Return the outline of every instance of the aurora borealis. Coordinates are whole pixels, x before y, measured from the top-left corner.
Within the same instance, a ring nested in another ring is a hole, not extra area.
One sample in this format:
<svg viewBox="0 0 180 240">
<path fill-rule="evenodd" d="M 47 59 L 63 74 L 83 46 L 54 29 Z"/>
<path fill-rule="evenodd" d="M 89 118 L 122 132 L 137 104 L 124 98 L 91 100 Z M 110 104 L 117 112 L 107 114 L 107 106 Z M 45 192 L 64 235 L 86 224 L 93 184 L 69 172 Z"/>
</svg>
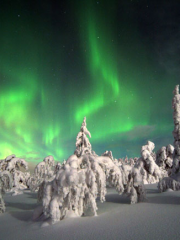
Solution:
<svg viewBox="0 0 180 240">
<path fill-rule="evenodd" d="M 132 157 L 139 156 L 141 146 L 148 140 L 154 141 L 157 150 L 162 146 L 173 143 L 173 123 L 171 102 L 175 85 L 179 84 L 179 53 L 180 29 L 179 4 L 175 1 L 166 1 L 130 0 L 94 1 L 90 0 L 64 1 L 1 1 L 0 16 L 1 43 L 0 48 L 0 124 L 0 160 L 13 153 L 31 162 L 38 162 L 48 155 L 53 155 L 56 160 L 62 161 L 74 152 L 76 135 L 79 131 L 84 115 L 87 119 L 87 127 L 92 136 L 90 140 L 92 147 L 98 154 L 102 154 L 105 150 L 111 150 L 115 158 L 128 156 Z"/>
</svg>

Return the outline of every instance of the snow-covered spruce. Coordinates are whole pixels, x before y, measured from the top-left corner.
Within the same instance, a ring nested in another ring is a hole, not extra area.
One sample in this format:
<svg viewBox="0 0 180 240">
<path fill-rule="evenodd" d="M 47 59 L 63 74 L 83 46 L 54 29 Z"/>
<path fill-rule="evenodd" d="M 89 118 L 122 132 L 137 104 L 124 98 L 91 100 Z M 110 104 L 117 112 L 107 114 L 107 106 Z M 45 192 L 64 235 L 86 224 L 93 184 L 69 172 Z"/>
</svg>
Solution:
<svg viewBox="0 0 180 240">
<path fill-rule="evenodd" d="M 7 191 L 8 191 L 12 188 L 13 180 L 12 182 L 12 177 L 9 171 L 4 171 L 0 172 L 0 213 L 6 212 L 5 211 L 5 205 L 4 201 L 3 196 L 6 192 Z"/>
<path fill-rule="evenodd" d="M 57 162 L 54 168 L 54 174 L 55 174 L 61 169 L 62 165 L 60 162 Z"/>
<path fill-rule="evenodd" d="M 98 195 L 101 202 L 105 201 L 106 187 L 106 178 L 110 182 L 112 186 L 116 187 L 116 189 L 120 194 L 124 192 L 127 181 L 128 180 L 125 176 L 121 169 L 117 167 L 109 157 L 105 156 L 101 156 L 97 157 L 92 155 L 87 155 L 85 154 L 79 157 L 75 154 L 70 156 L 64 165 L 59 171 L 56 175 L 55 179 L 51 181 L 46 181 L 44 187 L 42 203 L 43 201 L 43 211 L 44 215 L 51 218 L 53 223 L 54 223 L 62 219 L 69 213 L 73 212 L 77 216 L 82 216 L 86 209 L 89 207 L 95 216 L 97 215 L 97 208 L 96 199 Z"/>
<path fill-rule="evenodd" d="M 76 140 L 76 151 L 75 149 L 76 155 L 78 155 L 80 156 L 86 153 L 92 153 L 92 148 L 88 138 L 88 135 L 91 139 L 91 135 L 86 126 L 86 117 L 84 117 L 84 119 L 80 129 L 80 131 L 77 135 Z"/>
<path fill-rule="evenodd" d="M 173 138 L 174 136 L 174 144 L 173 163 L 172 172 L 170 176 L 168 178 L 164 178 L 159 182 L 158 187 L 160 192 L 163 192 L 170 188 L 171 189 L 176 190 L 180 190 L 180 102 L 179 85 L 176 85 L 176 86 L 173 92 L 174 96 L 172 102 L 173 113 L 174 125 Z"/>
<path fill-rule="evenodd" d="M 154 152 L 153 151 L 155 146 L 153 142 L 149 141 L 148 140 L 146 145 L 142 146 L 141 151 L 141 156 L 138 160 L 138 158 L 133 158 L 134 162 L 130 159 L 129 161 L 127 157 L 126 158 L 124 162 L 123 160 L 122 168 L 126 176 L 128 175 L 128 179 L 125 191 L 129 193 L 130 197 L 131 203 L 135 203 L 140 201 L 144 201 L 146 198 L 146 194 L 144 186 L 144 184 L 158 182 L 164 175 L 163 176 L 163 171 L 159 168 L 155 162 L 155 158 L 156 156 Z"/>
<path fill-rule="evenodd" d="M 146 200 L 146 191 L 144 187 L 143 178 L 142 174 L 141 173 L 139 168 L 133 167 L 129 172 L 127 185 L 126 186 L 126 190 L 125 192 L 129 195 L 131 203 L 131 204 L 133 203 L 142 202 Z"/>
<path fill-rule="evenodd" d="M 138 157 L 130 158 L 128 159 L 127 155 L 123 160 L 123 158 L 119 158 L 118 161 L 120 163 L 122 164 L 120 165 L 127 165 L 134 166 L 138 159 Z"/>
<path fill-rule="evenodd" d="M 101 202 L 105 201 L 106 189 L 106 180 L 114 187 L 115 187 L 119 194 L 125 193 L 130 195 L 131 203 L 134 203 L 145 198 L 145 194 L 142 181 L 139 180 L 134 171 L 129 180 L 128 175 L 121 167 L 117 166 L 110 152 L 106 152 L 103 156 L 99 156 L 92 151 L 92 148 L 87 135 L 91 136 L 86 126 L 86 118 L 84 118 L 80 131 L 77 136 L 76 141 L 76 148 L 75 153 L 68 158 L 62 165 L 59 171 L 57 171 L 54 179 L 47 179 L 43 182 L 42 197 L 43 210 L 42 211 L 44 218 L 50 218 L 52 223 L 54 223 L 61 220 L 70 214 L 74 214 L 76 216 L 82 216 L 88 207 L 96 217 L 97 213 L 97 205 L 96 200 L 98 195 Z M 37 213 L 35 210 L 35 214 L 37 217 Z"/>
<path fill-rule="evenodd" d="M 169 189 L 171 189 L 175 191 L 180 190 L 180 181 L 176 181 L 173 177 L 167 177 L 163 178 L 163 179 L 159 181 L 158 186 L 158 188 L 160 192 L 164 192 Z"/>
<path fill-rule="evenodd" d="M 138 169 L 140 175 L 142 175 L 142 177 L 144 184 L 150 183 L 154 183 L 160 181 L 158 180 L 164 177 L 164 173 L 163 172 L 156 163 L 155 160 L 155 154 L 153 151 L 155 147 L 155 145 L 153 142 L 149 141 L 147 141 L 147 144 L 141 147 L 141 156 L 137 161 L 135 165 L 135 168 Z"/>
<path fill-rule="evenodd" d="M 174 95 L 172 103 L 173 110 L 174 110 L 173 114 L 174 124 L 174 129 L 173 133 L 174 139 L 174 149 L 175 147 L 173 162 L 173 172 L 174 174 L 178 174 L 180 171 L 180 98 L 179 89 L 179 85 L 177 85 L 174 90 Z"/>
<path fill-rule="evenodd" d="M 164 171 L 165 174 L 167 172 L 168 177 L 170 175 L 171 175 L 173 164 L 173 158 L 174 148 L 170 143 L 169 145 L 165 147 L 165 146 L 162 147 L 157 151 L 156 156 L 156 161 L 157 165 Z"/>
<path fill-rule="evenodd" d="M 46 176 L 50 177 L 54 174 L 54 170 L 53 169 L 55 165 L 55 162 L 53 156 L 50 155 L 50 156 L 45 157 L 43 161 L 37 164 L 34 171 L 36 176 L 40 177 L 41 178 L 45 178 Z"/>
<path fill-rule="evenodd" d="M 30 177 L 30 173 L 28 172 L 24 172 L 19 168 L 23 168 L 25 171 L 28 170 L 28 165 L 26 161 L 24 159 L 16 157 L 15 154 L 13 154 L 0 161 L 0 171 L 7 171 L 11 174 L 13 182 L 12 186 L 13 186 L 11 190 L 13 193 L 12 195 L 22 194 L 24 189 L 28 187 L 28 183 L 27 185 L 28 180 Z"/>
<path fill-rule="evenodd" d="M 37 164 L 34 170 L 34 174 L 31 177 L 28 183 L 30 187 L 31 191 L 39 191 L 40 197 L 39 195 L 39 202 L 41 198 L 41 196 L 40 198 L 41 194 L 40 195 L 41 190 L 39 190 L 40 186 L 44 181 L 44 180 L 48 180 L 52 178 L 54 176 L 55 166 L 55 162 L 53 156 L 50 155 L 50 156 L 45 157 L 43 161 Z M 59 167 L 60 167 L 59 164 L 56 168 L 56 172 Z"/>
<path fill-rule="evenodd" d="M 107 151 L 107 150 L 100 156 L 107 156 L 111 159 L 114 160 L 112 153 L 112 151 Z"/>
</svg>

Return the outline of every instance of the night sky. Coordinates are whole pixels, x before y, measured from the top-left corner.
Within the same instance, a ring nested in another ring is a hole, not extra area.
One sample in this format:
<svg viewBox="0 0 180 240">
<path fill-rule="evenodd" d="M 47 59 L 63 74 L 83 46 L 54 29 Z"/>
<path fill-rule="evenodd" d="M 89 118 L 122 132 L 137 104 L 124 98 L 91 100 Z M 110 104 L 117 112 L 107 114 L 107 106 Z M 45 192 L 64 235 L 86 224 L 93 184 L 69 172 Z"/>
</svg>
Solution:
<svg viewBox="0 0 180 240">
<path fill-rule="evenodd" d="M 74 153 L 76 137 L 80 129 L 84 115 L 87 119 L 87 127 L 92 136 L 90 140 L 93 150 L 99 155 L 107 150 L 111 150 L 114 157 L 136 157 L 140 155 L 141 146 L 145 144 L 148 139 L 156 144 L 156 151 L 161 147 L 173 142 L 172 132 L 173 128 L 173 111 L 171 105 L 174 87 L 179 84 L 180 66 L 180 2 L 176 0 L 122 0 L 96 1 L 90 0 L 44 1 L 15 1 L 1 0 L 0 5 L 0 160 L 13 153 L 29 162 L 37 163 L 50 154 L 57 160 L 62 161 Z"/>
</svg>

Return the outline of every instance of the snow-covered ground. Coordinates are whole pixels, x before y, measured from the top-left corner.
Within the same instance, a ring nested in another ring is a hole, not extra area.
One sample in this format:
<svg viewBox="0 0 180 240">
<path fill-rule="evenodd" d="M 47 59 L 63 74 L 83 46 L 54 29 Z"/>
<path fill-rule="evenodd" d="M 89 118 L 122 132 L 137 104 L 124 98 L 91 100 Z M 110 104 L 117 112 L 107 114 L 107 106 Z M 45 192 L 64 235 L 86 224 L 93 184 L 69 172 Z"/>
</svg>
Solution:
<svg viewBox="0 0 180 240">
<path fill-rule="evenodd" d="M 32 222 L 33 210 L 40 204 L 37 204 L 37 194 L 26 191 L 24 195 L 18 195 L 13 197 L 9 194 L 5 195 L 6 212 L 0 215 L 0 240 L 34 240 L 38 239 L 47 240 L 90 240 L 88 239 L 95 240 L 127 240 L 142 240 L 175 240 L 180 239 L 180 191 L 168 191 L 163 193 L 159 193 L 155 184 L 146 185 L 148 202 L 147 202 L 130 205 L 127 197 L 118 195 L 114 189 L 108 189 L 108 192 L 106 196 L 106 202 L 102 203 L 98 202 L 98 217 L 88 216 L 73 218 L 67 218 L 51 226 L 41 228 L 42 222 Z"/>
</svg>

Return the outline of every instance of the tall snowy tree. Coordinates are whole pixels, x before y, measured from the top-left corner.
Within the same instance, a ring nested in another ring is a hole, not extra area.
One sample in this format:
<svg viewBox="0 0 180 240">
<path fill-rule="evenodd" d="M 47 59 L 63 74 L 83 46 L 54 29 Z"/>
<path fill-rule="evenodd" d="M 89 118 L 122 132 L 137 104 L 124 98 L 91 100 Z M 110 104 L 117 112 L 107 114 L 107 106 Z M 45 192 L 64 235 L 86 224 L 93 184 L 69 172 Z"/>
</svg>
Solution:
<svg viewBox="0 0 180 240">
<path fill-rule="evenodd" d="M 174 125 L 173 138 L 174 136 L 174 145 L 173 164 L 172 172 L 170 176 L 171 177 L 164 178 L 159 182 L 158 187 L 160 191 L 161 192 L 165 191 L 169 188 L 173 189 L 174 190 L 180 190 L 180 102 L 179 85 L 176 85 L 176 86 L 173 92 L 174 96 L 172 102 L 173 113 Z"/>
<path fill-rule="evenodd" d="M 77 154 L 82 155 L 84 153 L 90 153 L 92 152 L 92 148 L 88 138 L 87 135 L 91 138 L 91 135 L 86 126 L 86 117 L 84 117 L 84 119 L 80 129 L 80 131 L 77 135 L 76 140 L 76 150 L 75 150 Z"/>
<path fill-rule="evenodd" d="M 173 110 L 174 110 L 173 114 L 174 124 L 174 129 L 173 133 L 174 139 L 174 145 L 175 151 L 174 151 L 173 168 L 173 172 L 175 173 L 179 173 L 180 171 L 180 98 L 179 89 L 179 85 L 177 85 L 174 90 L 174 95 L 172 103 Z"/>
</svg>

